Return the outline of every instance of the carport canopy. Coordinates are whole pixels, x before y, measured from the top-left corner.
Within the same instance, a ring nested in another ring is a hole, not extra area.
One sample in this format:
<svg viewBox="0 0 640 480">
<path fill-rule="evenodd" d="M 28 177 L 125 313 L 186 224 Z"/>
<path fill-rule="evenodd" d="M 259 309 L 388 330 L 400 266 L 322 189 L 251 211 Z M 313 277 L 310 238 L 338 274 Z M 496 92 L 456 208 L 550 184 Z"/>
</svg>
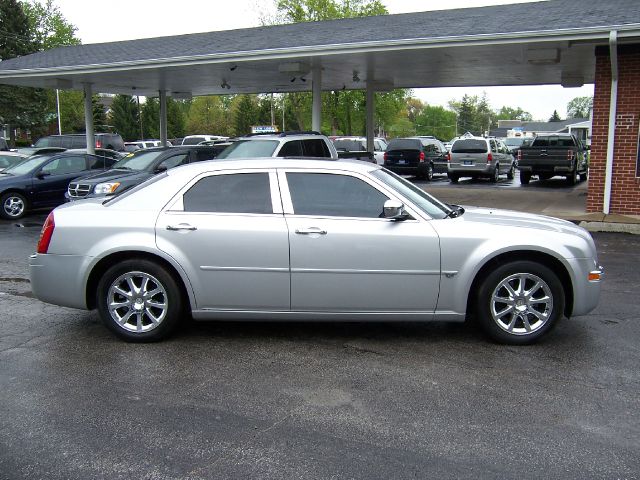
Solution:
<svg viewBox="0 0 640 480">
<path fill-rule="evenodd" d="M 640 11 L 637 0 L 551 0 L 540 2 L 358 18 L 242 29 L 58 48 L 0 62 L 0 83 L 25 86 L 84 90 L 87 94 L 86 109 L 92 92 L 159 96 L 161 101 L 161 137 L 166 140 L 166 97 L 187 98 L 197 95 L 313 91 L 312 129 L 320 130 L 320 94 L 322 90 L 367 89 L 367 137 L 373 146 L 373 92 L 401 88 L 560 84 L 569 87 L 595 82 L 595 46 L 640 42 Z M 87 123 L 87 135 L 93 137 L 93 126 Z"/>
</svg>

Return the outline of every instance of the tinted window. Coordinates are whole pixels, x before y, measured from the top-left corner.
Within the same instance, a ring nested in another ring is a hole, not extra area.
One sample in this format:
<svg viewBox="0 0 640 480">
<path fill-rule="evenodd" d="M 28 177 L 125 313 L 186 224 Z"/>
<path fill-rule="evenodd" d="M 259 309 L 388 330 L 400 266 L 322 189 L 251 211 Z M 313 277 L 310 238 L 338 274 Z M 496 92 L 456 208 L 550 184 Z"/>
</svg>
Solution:
<svg viewBox="0 0 640 480">
<path fill-rule="evenodd" d="M 186 138 L 184 139 L 182 144 L 185 145 L 196 145 L 200 143 L 201 142 L 206 140 L 206 138 L 202 137 L 189 137 L 191 138 Z"/>
<path fill-rule="evenodd" d="M 241 140 L 230 145 L 222 152 L 218 156 L 218 158 L 242 158 L 265 157 L 269 157 L 272 155 L 279 143 L 277 140 Z"/>
<path fill-rule="evenodd" d="M 382 216 L 384 203 L 389 198 L 367 183 L 357 178 L 345 175 L 340 175 L 316 173 L 287 173 L 287 179 L 295 214 L 304 215 L 377 218 Z"/>
<path fill-rule="evenodd" d="M 104 157 L 102 157 L 87 155 L 87 158 L 89 162 L 89 169 L 104 169 L 114 162 L 109 160 Z"/>
<path fill-rule="evenodd" d="M 121 168 L 139 171 L 147 169 L 163 152 L 162 150 L 156 151 L 149 151 L 139 150 L 120 160 L 114 165 L 114 168 Z"/>
<path fill-rule="evenodd" d="M 419 139 L 394 139 L 389 142 L 387 149 L 387 151 L 396 150 L 404 150 L 406 149 L 421 150 L 422 144 Z"/>
<path fill-rule="evenodd" d="M 311 139 L 302 141 L 303 147 L 303 153 L 305 156 L 312 157 L 330 158 L 331 155 L 327 146 L 324 140 L 320 139 Z"/>
<path fill-rule="evenodd" d="M 200 149 L 195 152 L 195 160 L 193 161 L 200 161 L 212 159 L 216 157 L 216 150 L 214 149 L 210 149 L 206 148 L 208 149 Z"/>
<path fill-rule="evenodd" d="M 487 141 L 480 139 L 462 139 L 454 142 L 451 151 L 453 153 L 483 153 L 487 152 Z"/>
<path fill-rule="evenodd" d="M 173 168 L 182 164 L 187 163 L 188 154 L 188 153 L 183 153 L 171 156 L 162 161 L 157 167 L 163 167 L 167 169 Z"/>
<path fill-rule="evenodd" d="M 42 168 L 42 172 L 49 173 L 53 175 L 61 175 L 84 171 L 86 168 L 86 161 L 84 156 L 75 156 L 71 157 L 59 157 L 49 163 Z"/>
<path fill-rule="evenodd" d="M 365 151 L 366 147 L 365 142 L 357 140 L 349 140 L 339 139 L 334 141 L 335 150 L 347 152 L 356 151 Z"/>
<path fill-rule="evenodd" d="M 297 140 L 293 140 L 295 141 L 290 141 L 285 143 L 280 150 L 277 157 L 298 156 L 303 156 L 303 152 L 302 145 L 301 141 Z"/>
<path fill-rule="evenodd" d="M 560 137 L 553 136 L 549 137 L 536 137 L 531 146 L 554 147 L 570 147 L 575 146 L 575 144 L 572 137 Z"/>
<path fill-rule="evenodd" d="M 183 202 L 185 211 L 196 212 L 245 213 L 267 214 L 273 212 L 271 200 L 269 177 L 267 173 L 245 173 L 241 174 L 219 175 L 206 177 L 200 180 L 184 194 Z"/>
</svg>

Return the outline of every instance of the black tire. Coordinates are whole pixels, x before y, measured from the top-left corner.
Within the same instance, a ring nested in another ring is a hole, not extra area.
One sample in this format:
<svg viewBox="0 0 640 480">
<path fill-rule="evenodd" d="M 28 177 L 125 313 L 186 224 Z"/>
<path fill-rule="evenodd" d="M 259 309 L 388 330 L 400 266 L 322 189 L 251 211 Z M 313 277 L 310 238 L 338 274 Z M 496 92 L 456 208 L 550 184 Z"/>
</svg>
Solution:
<svg viewBox="0 0 640 480">
<path fill-rule="evenodd" d="M 525 261 L 513 261 L 499 266 L 487 275 L 476 292 L 475 304 L 477 321 L 487 335 L 499 343 L 522 345 L 534 343 L 551 330 L 563 315 L 565 304 L 565 294 L 559 278 L 550 268 L 536 262 L 524 260 Z M 511 294 L 505 286 L 507 283 L 516 294 Z"/>
<path fill-rule="evenodd" d="M 97 306 L 101 319 L 110 330 L 123 340 L 130 342 L 153 342 L 167 337 L 176 327 L 183 314 L 183 296 L 176 280 L 165 268 L 149 260 L 127 260 L 116 264 L 107 270 L 99 281 L 97 289 Z M 128 281 L 129 278 L 135 287 L 141 290 L 149 290 L 147 296 L 140 292 L 133 292 Z M 112 301 L 119 303 L 120 307 L 110 310 L 108 304 Z M 116 285 L 126 293 L 133 293 L 130 295 L 125 295 L 115 290 Z"/>
<path fill-rule="evenodd" d="M 578 173 L 576 169 L 575 169 L 566 177 L 566 181 L 567 185 L 572 186 L 577 184 L 578 182 Z"/>
<path fill-rule="evenodd" d="M 427 167 L 425 177 L 427 181 L 432 181 L 433 179 L 434 172 L 433 165 L 432 163 L 429 163 Z"/>
<path fill-rule="evenodd" d="M 496 167 L 491 177 L 490 178 L 490 182 L 493 183 L 497 183 L 499 179 L 500 172 L 499 165 L 496 165 Z"/>
<path fill-rule="evenodd" d="M 21 218 L 26 214 L 28 205 L 26 199 L 22 194 L 15 192 L 7 192 L 0 197 L 0 217 L 9 220 L 16 220 Z"/>
<path fill-rule="evenodd" d="M 552 176 L 553 175 L 547 174 L 539 174 L 538 176 L 539 180 L 549 180 Z"/>
<path fill-rule="evenodd" d="M 507 173 L 507 179 L 512 180 L 514 179 L 516 169 L 514 165 L 512 164 L 508 172 Z"/>
<path fill-rule="evenodd" d="M 530 181 L 531 177 L 531 174 L 527 172 L 522 172 L 521 170 L 520 175 L 520 183 L 524 185 L 528 185 Z"/>
<path fill-rule="evenodd" d="M 587 180 L 588 178 L 588 172 L 582 172 L 584 173 L 580 173 L 579 177 L 581 182 L 583 182 Z"/>
<path fill-rule="evenodd" d="M 448 174 L 448 177 L 451 183 L 458 183 L 459 179 L 459 176 L 455 174 Z"/>
</svg>

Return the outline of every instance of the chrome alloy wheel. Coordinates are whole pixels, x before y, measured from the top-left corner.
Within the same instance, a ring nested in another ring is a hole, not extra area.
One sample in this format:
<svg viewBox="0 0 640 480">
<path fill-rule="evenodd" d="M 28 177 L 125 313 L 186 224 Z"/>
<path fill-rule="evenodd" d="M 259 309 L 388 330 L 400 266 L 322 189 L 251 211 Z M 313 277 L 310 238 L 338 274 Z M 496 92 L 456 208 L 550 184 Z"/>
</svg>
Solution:
<svg viewBox="0 0 640 480">
<path fill-rule="evenodd" d="M 167 293 L 164 287 L 155 277 L 143 272 L 134 271 L 125 273 L 112 282 L 108 290 L 107 307 L 112 318 L 119 326 L 128 331 L 137 333 L 150 331 L 159 326 L 166 316 L 168 307 L 167 298 Z"/>
<path fill-rule="evenodd" d="M 21 216 L 24 212 L 25 208 L 25 203 L 22 197 L 15 195 L 10 195 L 6 197 L 2 207 L 5 213 L 8 217 L 17 218 Z"/>
<path fill-rule="evenodd" d="M 493 321 L 502 329 L 510 334 L 517 335 L 528 335 L 542 328 L 549 319 L 553 310 L 553 295 L 548 284 L 538 276 L 528 273 L 518 273 L 509 276 L 500 282 L 492 293 L 490 309 Z"/>
</svg>

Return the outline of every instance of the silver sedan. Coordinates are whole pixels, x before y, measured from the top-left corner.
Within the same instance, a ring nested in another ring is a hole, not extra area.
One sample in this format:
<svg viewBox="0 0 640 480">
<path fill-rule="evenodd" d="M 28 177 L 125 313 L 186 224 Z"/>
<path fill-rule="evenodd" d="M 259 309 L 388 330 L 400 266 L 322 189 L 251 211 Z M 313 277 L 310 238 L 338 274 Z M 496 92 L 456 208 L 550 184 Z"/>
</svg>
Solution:
<svg viewBox="0 0 640 480">
<path fill-rule="evenodd" d="M 587 231 L 569 222 L 530 214 L 444 204 L 407 181 L 378 166 L 360 162 L 271 158 L 267 159 L 206 161 L 173 169 L 111 199 L 84 200 L 57 207 L 46 220 L 36 252 L 29 260 L 33 294 L 42 301 L 80 309 L 97 309 L 106 326 L 126 341 L 152 341 L 164 338 L 185 318 L 215 319 L 415 321 L 476 319 L 491 338 L 502 343 L 525 344 L 538 340 L 563 317 L 587 314 L 598 304 L 601 274 L 594 242 Z"/>
</svg>

